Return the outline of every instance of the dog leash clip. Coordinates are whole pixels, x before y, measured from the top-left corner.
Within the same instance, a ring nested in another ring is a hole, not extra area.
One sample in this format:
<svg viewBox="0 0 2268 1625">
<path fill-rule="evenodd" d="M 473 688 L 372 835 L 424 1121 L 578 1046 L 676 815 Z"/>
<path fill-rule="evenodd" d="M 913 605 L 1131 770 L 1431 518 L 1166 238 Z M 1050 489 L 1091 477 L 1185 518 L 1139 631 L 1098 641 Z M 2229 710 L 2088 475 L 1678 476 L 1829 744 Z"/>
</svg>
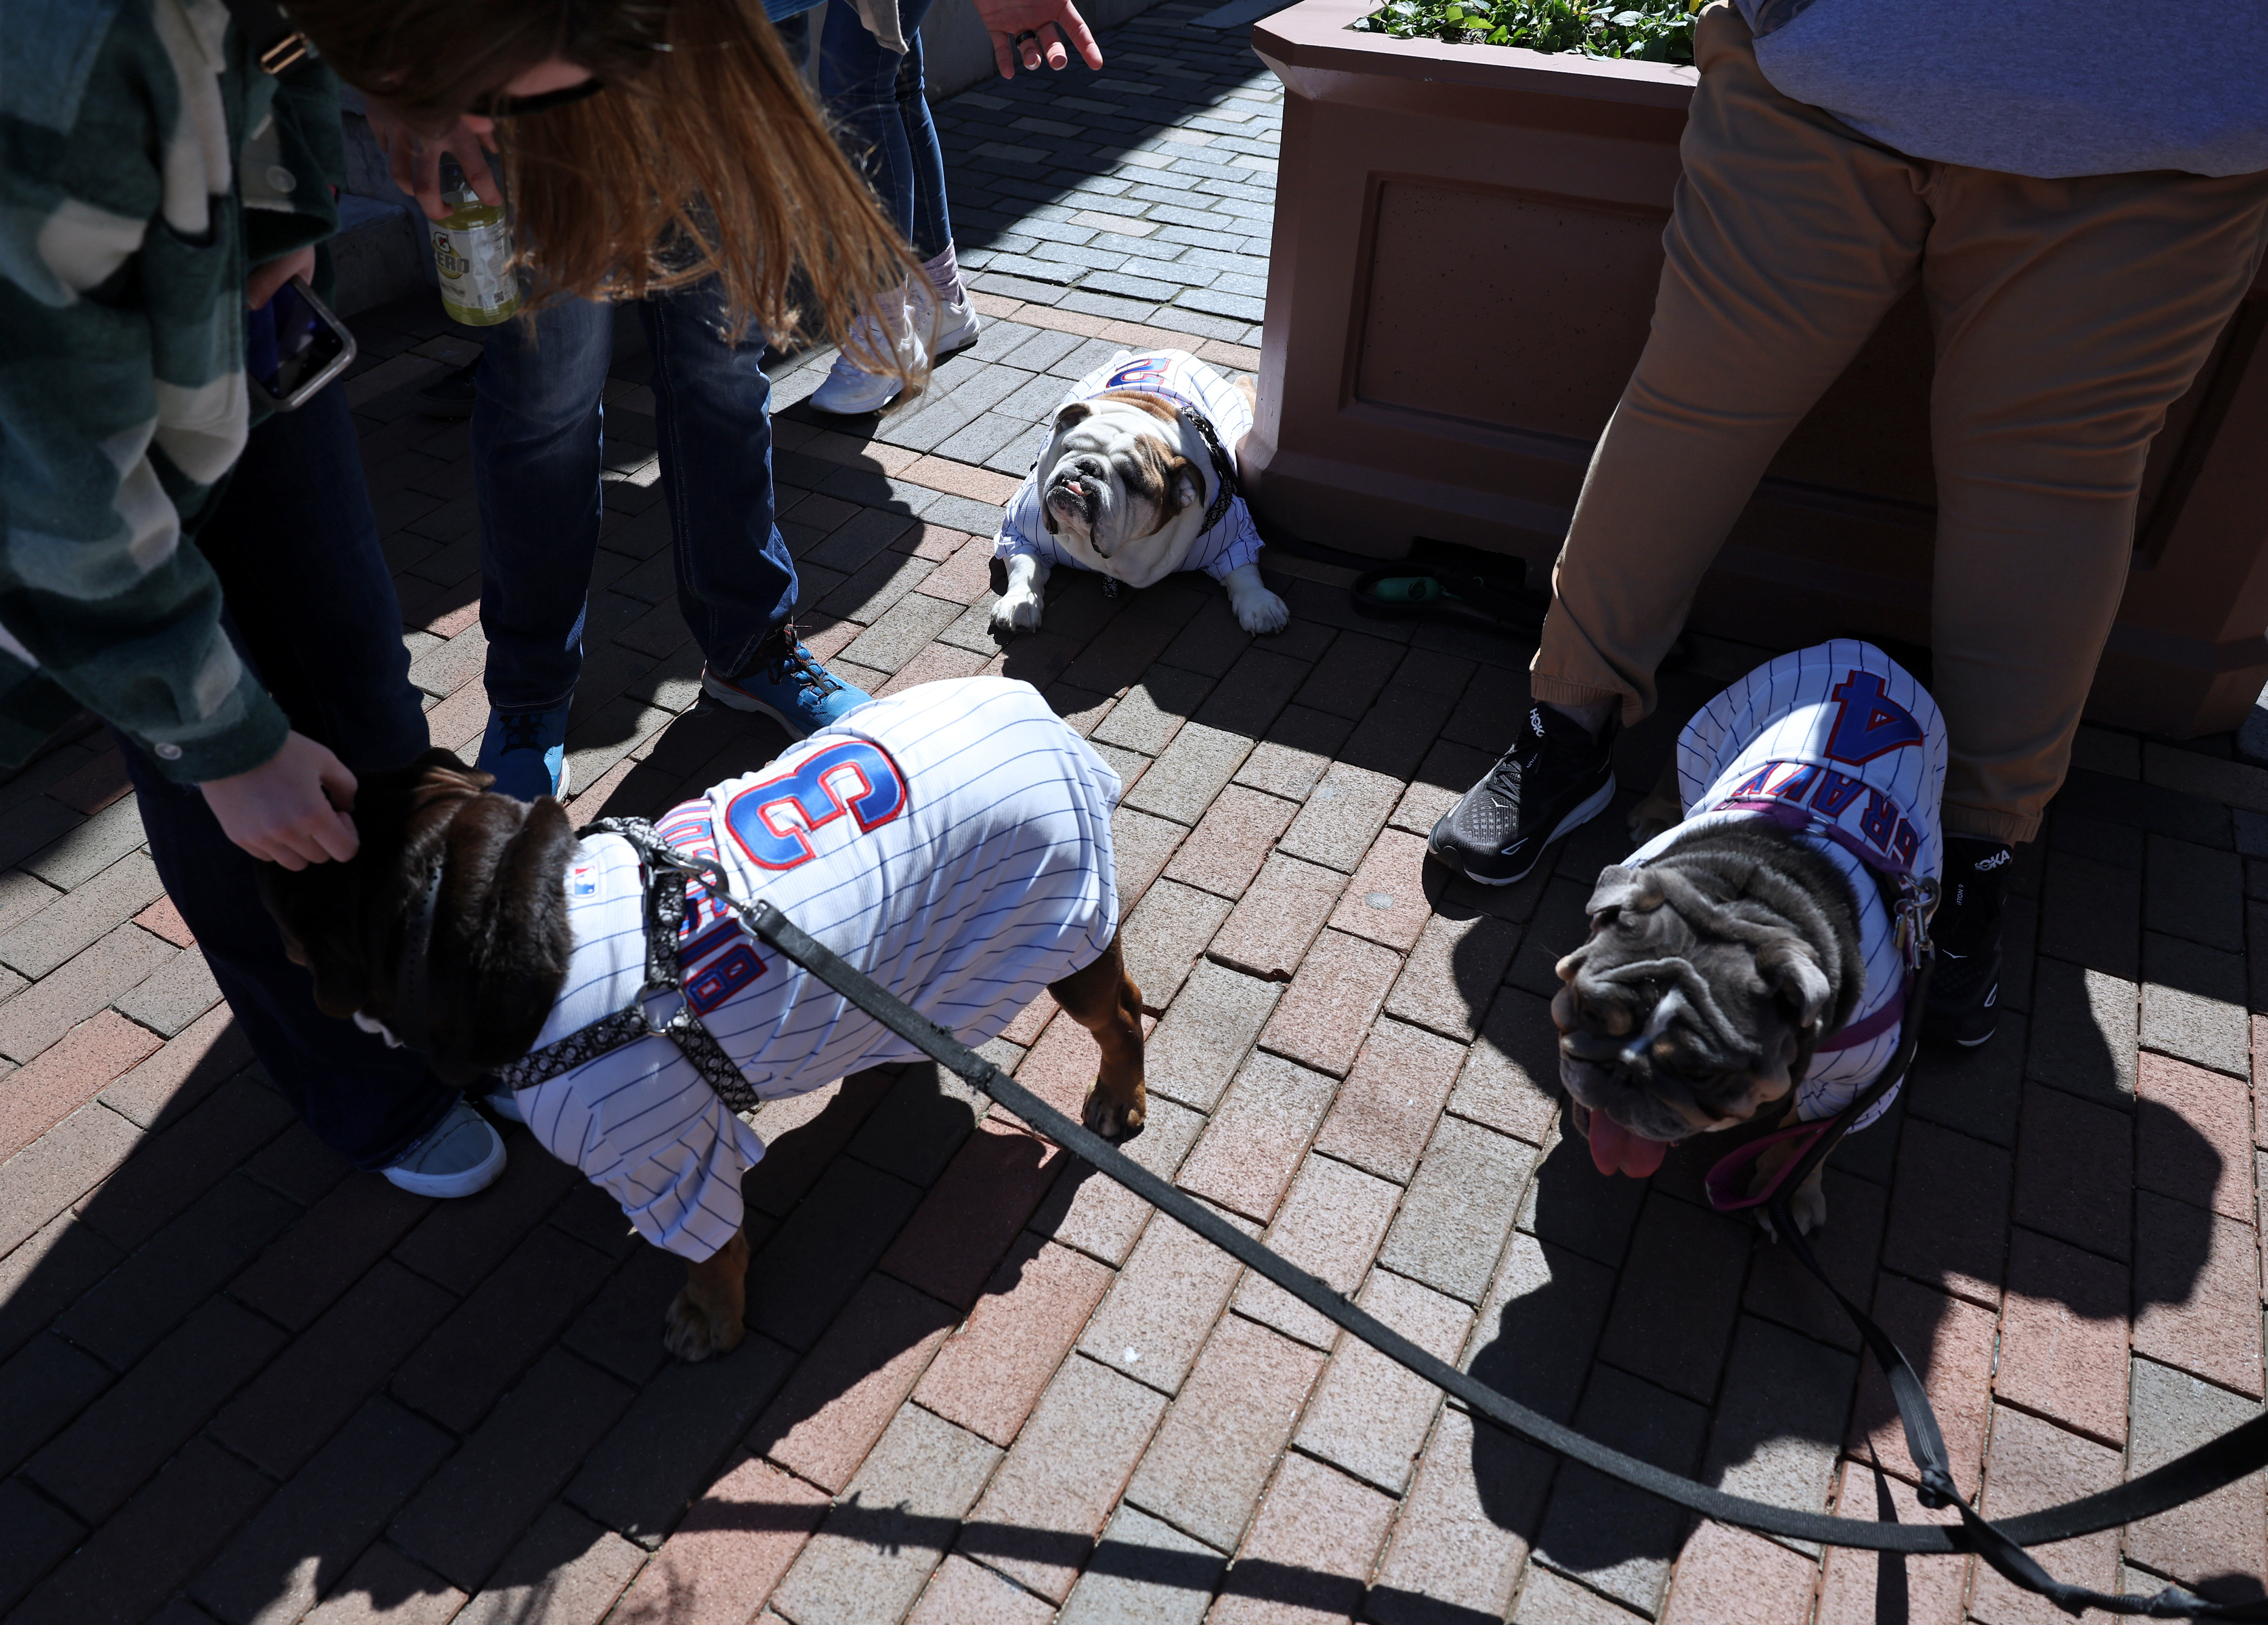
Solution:
<svg viewBox="0 0 2268 1625">
<path fill-rule="evenodd" d="M 1928 945 L 1928 924 L 1937 907 L 1940 891 L 1940 882 L 1930 877 L 1907 874 L 1899 876 L 1900 896 L 1896 907 L 1896 940 L 1902 958 L 1909 972 L 1918 969 Z"/>
</svg>

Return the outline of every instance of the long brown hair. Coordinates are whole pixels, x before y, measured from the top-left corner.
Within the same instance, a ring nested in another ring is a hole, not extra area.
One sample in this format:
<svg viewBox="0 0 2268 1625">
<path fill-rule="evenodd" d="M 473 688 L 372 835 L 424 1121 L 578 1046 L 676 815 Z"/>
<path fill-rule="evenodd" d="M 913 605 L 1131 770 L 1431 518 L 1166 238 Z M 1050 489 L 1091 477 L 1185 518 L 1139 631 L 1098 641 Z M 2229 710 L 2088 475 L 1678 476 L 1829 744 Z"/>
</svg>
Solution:
<svg viewBox="0 0 2268 1625">
<path fill-rule="evenodd" d="M 537 63 L 560 58 L 592 70 L 607 86 L 601 94 L 497 123 L 515 229 L 539 291 L 622 299 L 685 286 L 712 275 L 719 280 L 737 332 L 752 322 L 777 342 L 799 332 L 799 305 L 870 371 L 904 376 L 899 357 L 858 341 L 855 319 L 890 299 L 921 270 L 834 139 L 756 0 L 293 0 L 291 14 L 338 73 L 419 127 L 438 132 Z"/>
</svg>

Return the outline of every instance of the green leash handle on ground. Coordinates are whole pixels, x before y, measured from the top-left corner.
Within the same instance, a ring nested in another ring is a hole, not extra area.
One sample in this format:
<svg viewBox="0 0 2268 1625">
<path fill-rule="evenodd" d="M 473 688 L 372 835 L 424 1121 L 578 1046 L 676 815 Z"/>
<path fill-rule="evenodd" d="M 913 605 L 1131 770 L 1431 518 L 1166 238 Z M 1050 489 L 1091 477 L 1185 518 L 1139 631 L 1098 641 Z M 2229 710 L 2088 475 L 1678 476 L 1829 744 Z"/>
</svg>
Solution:
<svg viewBox="0 0 2268 1625">
<path fill-rule="evenodd" d="M 2075 1614 L 2084 1607 L 2154 1617 L 2268 1621 L 2268 1602 L 2209 1602 L 2172 1586 L 2154 1596 L 2112 1596 L 2058 1583 L 2021 1550 L 2116 1526 L 2187 1504 L 2268 1464 L 2268 1415 L 2257 1419 L 2116 1489 L 1990 1525 L 1956 1497 L 1964 1521 L 1950 1525 L 1870 1523 L 1784 1508 L 1726 1493 L 1606 1446 L 1489 1388 L 1384 1325 L 1318 1277 L 1295 1266 L 1035 1095 L 797 927 L 767 901 L 747 902 L 718 892 L 758 938 L 923 1053 L 980 1089 L 1028 1125 L 1394 1361 L 1521 1438 L 1692 1511 L 1735 1526 L 1793 1540 L 1901 1554 L 1951 1555 L 1976 1550 L 2013 1582 Z M 1916 1379 L 1911 1396 L 1926 1412 L 1927 1401 Z"/>
</svg>

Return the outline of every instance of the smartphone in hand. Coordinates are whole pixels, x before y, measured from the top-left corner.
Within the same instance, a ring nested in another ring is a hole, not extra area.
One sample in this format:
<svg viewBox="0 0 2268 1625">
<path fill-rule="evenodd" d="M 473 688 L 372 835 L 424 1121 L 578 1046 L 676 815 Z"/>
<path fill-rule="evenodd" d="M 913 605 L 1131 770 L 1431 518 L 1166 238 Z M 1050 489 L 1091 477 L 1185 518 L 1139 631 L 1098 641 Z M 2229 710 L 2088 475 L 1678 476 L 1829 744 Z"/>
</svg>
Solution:
<svg viewBox="0 0 2268 1625">
<path fill-rule="evenodd" d="M 247 312 L 246 364 L 252 399 L 276 411 L 295 410 L 350 365 L 357 351 L 350 331 L 320 300 L 303 277 L 293 276 L 281 287 L 265 306 Z"/>
</svg>

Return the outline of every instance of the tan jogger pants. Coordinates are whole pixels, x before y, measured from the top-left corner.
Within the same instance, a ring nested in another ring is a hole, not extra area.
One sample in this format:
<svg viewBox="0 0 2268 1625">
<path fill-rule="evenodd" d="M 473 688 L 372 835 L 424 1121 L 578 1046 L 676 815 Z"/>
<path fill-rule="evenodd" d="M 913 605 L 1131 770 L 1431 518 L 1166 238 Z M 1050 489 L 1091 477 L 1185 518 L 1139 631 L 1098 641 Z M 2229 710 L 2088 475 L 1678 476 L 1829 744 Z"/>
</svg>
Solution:
<svg viewBox="0 0 2268 1625">
<path fill-rule="evenodd" d="M 1593 459 L 1554 577 L 1554 600 L 1532 669 L 1535 697 L 1567 705 L 1620 698 L 1628 722 L 1652 711 L 1656 666 L 1683 625 L 1699 581 L 1782 441 L 1845 368 L 1890 306 L 1918 281 L 1936 335 L 1931 430 L 1939 498 L 1933 601 L 1933 691 L 1948 722 L 1952 750 L 1944 812 L 1947 832 L 2029 841 L 2065 776 L 2081 709 L 2124 587 L 2146 452 L 2169 408 L 2189 386 L 2257 268 L 2268 228 L 2268 173 L 2214 180 L 2165 171 L 2047 181 L 1913 158 L 1867 141 L 1823 112 L 1781 96 L 1763 77 L 1739 13 L 1720 2 L 1704 12 L 1696 40 L 1700 70 L 1650 339 Z"/>
</svg>

